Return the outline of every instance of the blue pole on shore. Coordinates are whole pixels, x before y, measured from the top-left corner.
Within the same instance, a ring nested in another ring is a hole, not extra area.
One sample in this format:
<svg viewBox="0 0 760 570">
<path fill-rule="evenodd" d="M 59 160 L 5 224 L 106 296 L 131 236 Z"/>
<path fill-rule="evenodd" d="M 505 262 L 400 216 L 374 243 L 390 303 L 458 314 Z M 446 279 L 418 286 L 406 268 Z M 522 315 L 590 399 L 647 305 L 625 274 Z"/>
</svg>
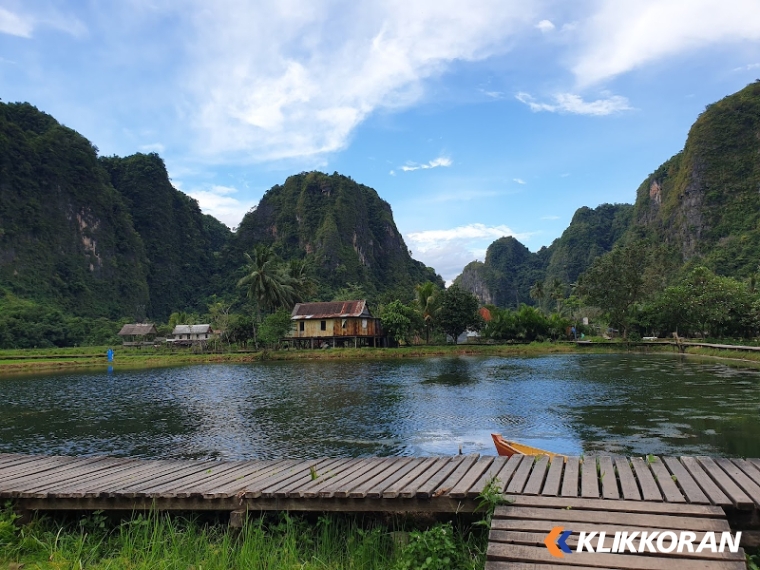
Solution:
<svg viewBox="0 0 760 570">
<path fill-rule="evenodd" d="M 109 348 L 107 351 L 107 356 L 108 362 L 113 362 L 114 358 L 114 352 L 112 348 Z"/>
</svg>

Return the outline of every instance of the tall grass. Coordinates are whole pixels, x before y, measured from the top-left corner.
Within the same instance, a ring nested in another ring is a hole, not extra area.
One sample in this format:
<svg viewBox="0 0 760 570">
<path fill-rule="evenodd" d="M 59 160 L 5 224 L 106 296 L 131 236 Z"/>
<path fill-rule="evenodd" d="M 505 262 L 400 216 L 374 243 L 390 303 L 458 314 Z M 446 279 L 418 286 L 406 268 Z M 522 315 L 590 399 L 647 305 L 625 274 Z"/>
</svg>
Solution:
<svg viewBox="0 0 760 570">
<path fill-rule="evenodd" d="M 399 569 L 424 568 L 483 569 L 488 529 L 464 524 L 436 523 L 423 530 L 404 531 L 400 526 L 348 515 L 324 515 L 317 517 L 293 516 L 286 513 L 250 518 L 241 531 L 231 530 L 226 525 L 204 522 L 197 518 L 182 518 L 161 514 L 135 515 L 127 520 L 112 522 L 98 512 L 78 520 L 65 521 L 41 518 L 21 528 L 15 527 L 10 507 L 0 512 L 0 567 L 55 569 L 70 569 L 74 568 L 148 570 L 220 570 L 235 569 L 288 570 Z M 407 539 L 399 542 L 399 534 Z"/>
</svg>

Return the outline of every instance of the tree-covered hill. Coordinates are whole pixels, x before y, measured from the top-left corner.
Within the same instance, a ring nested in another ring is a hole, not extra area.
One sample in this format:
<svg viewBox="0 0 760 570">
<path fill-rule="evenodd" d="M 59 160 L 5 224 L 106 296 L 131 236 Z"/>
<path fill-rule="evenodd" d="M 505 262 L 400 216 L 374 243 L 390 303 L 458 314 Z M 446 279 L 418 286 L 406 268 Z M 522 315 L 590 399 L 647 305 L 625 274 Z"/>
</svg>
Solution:
<svg viewBox="0 0 760 570">
<path fill-rule="evenodd" d="M 85 138 L 28 104 L 0 104 L 0 289 L 23 298 L 51 303 L 69 312 L 87 316 L 121 317 L 148 303 L 149 293 L 146 279 L 148 264 L 143 241 L 134 228 L 128 207 L 120 193 L 113 188 L 97 157 L 97 149 Z"/>
<path fill-rule="evenodd" d="M 197 202 L 172 186 L 162 159 L 155 153 L 137 154 L 125 158 L 115 157 L 100 158 L 100 162 L 108 173 L 113 186 L 123 197 L 130 211 L 135 229 L 141 236 L 148 259 L 147 283 L 150 293 L 148 314 L 157 319 L 166 320 L 172 312 L 182 309 L 205 309 L 204 302 L 209 296 L 219 292 L 217 257 L 231 235 L 230 230 L 215 218 L 202 214 Z"/>
<path fill-rule="evenodd" d="M 550 246 L 533 253 L 513 237 L 500 238 L 489 246 L 484 263 L 476 262 L 469 264 L 455 281 L 478 296 L 483 303 L 490 303 L 503 307 L 516 307 L 523 303 L 531 304 L 535 301 L 530 297 L 530 289 L 537 282 L 544 283 L 547 292 L 556 279 L 565 284 L 573 283 L 584 270 L 588 268 L 596 257 L 610 250 L 614 244 L 628 229 L 633 206 L 625 204 L 604 204 L 594 209 L 583 207 L 576 211 L 568 228 Z"/>
<path fill-rule="evenodd" d="M 526 286 L 532 279 L 548 285 L 560 280 L 566 288 L 577 280 L 595 259 L 611 251 L 615 244 L 634 243 L 648 250 L 647 259 L 659 267 L 641 267 L 640 271 L 660 274 L 659 287 L 679 278 L 695 266 L 703 265 L 720 275 L 743 278 L 756 275 L 760 264 L 760 80 L 706 108 L 691 128 L 683 150 L 656 169 L 638 188 L 634 205 L 615 204 L 577 210 L 569 226 L 551 246 L 533 254 L 512 243 L 510 249 L 521 254 L 505 257 L 509 262 L 494 263 L 497 257 L 490 255 L 483 264 L 471 263 L 457 279 L 464 287 L 480 296 L 481 300 L 511 307 L 518 300 L 528 302 Z M 503 249 L 505 243 L 503 238 L 493 243 L 490 248 Z M 514 291 L 513 296 L 505 295 L 504 291 Z"/>
<path fill-rule="evenodd" d="M 245 252 L 250 251 L 255 244 L 261 243 L 272 246 L 277 254 L 285 260 L 306 259 L 312 264 L 319 284 L 318 297 L 329 299 L 339 289 L 349 284 L 359 285 L 372 298 L 399 290 L 409 295 L 415 284 L 431 280 L 442 286 L 442 280 L 432 269 L 411 258 L 409 251 L 394 222 L 390 205 L 379 197 L 375 190 L 336 173 L 329 175 L 318 172 L 309 172 L 288 177 L 284 184 L 272 187 L 262 198 L 258 206 L 244 217 L 224 254 L 227 274 L 235 276 Z"/>
</svg>

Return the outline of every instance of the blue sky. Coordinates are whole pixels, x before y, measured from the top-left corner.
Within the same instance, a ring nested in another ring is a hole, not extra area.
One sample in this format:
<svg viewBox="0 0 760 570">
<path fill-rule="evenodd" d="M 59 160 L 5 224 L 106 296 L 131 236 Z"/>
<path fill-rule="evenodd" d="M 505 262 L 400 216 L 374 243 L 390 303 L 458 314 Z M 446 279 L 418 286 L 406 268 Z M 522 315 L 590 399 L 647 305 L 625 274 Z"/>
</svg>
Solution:
<svg viewBox="0 0 760 570">
<path fill-rule="evenodd" d="M 89 138 L 106 155 L 156 151 L 164 158 L 174 185 L 197 199 L 204 210 L 234 227 L 266 190 L 291 174 L 308 170 L 337 171 L 374 188 L 392 205 L 397 224 L 415 257 L 436 268 L 449 281 L 470 261 L 483 258 L 488 243 L 503 235 L 514 235 L 534 251 L 561 235 L 576 208 L 610 202 L 633 202 L 636 188 L 649 173 L 683 147 L 688 129 L 705 106 L 760 78 L 760 2 L 756 0 L 519 1 L 511 0 L 322 1 L 318 0 L 207 1 L 133 0 L 0 0 L 0 96 L 3 101 L 28 101 Z"/>
</svg>

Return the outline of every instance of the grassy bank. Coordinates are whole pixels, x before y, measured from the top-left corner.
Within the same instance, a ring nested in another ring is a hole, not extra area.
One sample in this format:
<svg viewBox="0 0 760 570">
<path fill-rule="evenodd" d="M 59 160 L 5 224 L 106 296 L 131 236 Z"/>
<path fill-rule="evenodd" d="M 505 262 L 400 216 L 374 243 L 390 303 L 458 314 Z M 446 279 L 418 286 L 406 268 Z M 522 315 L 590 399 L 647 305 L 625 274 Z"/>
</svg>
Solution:
<svg viewBox="0 0 760 570">
<path fill-rule="evenodd" d="M 163 348 L 145 348 L 139 349 L 115 347 L 114 368 L 125 368 L 153 367 L 207 363 L 244 363 L 268 360 L 321 360 L 352 359 L 363 360 L 467 355 L 482 356 L 533 356 L 562 353 L 616 352 L 627 349 L 623 343 L 618 346 L 589 346 L 577 348 L 574 343 L 545 343 L 505 345 L 466 345 L 418 346 L 399 348 L 345 348 L 302 350 L 273 350 L 194 353 L 191 349 L 177 349 L 173 351 Z M 108 347 L 90 347 L 86 348 L 5 350 L 0 351 L 0 369 L 4 372 L 103 367 L 108 365 L 105 354 Z"/>
<path fill-rule="evenodd" d="M 280 514 L 251 518 L 241 531 L 231 530 L 224 524 L 157 514 L 139 515 L 120 521 L 112 521 L 98 513 L 76 520 L 65 521 L 42 518 L 20 528 L 14 526 L 12 510 L 0 510 L 0 567 L 52 569 L 86 568 L 99 569 L 150 569 L 205 570 L 226 569 L 265 570 L 419 569 L 483 569 L 487 538 L 487 526 L 453 522 L 437 523 L 422 528 L 403 523 L 348 515 L 323 515 L 310 518 Z"/>
</svg>

